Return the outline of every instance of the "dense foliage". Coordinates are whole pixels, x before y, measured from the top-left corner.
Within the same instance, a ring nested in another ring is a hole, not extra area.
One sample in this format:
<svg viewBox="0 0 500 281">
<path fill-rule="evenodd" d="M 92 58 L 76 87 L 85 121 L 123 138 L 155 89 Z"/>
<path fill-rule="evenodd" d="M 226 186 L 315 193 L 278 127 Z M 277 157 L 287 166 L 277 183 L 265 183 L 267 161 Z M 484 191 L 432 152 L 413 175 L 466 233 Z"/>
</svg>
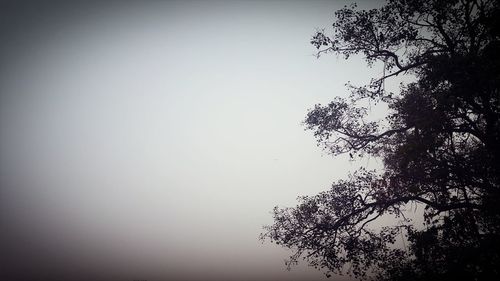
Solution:
<svg viewBox="0 0 500 281">
<path fill-rule="evenodd" d="M 274 208 L 274 224 L 266 227 L 261 237 L 293 250 L 289 265 L 303 259 L 312 266 L 322 269 L 328 275 L 348 272 L 356 277 L 395 280 L 489 280 L 500 275 L 500 191 L 500 11 L 498 1 L 490 0 L 390 0 L 381 8 L 365 11 L 353 5 L 337 11 L 331 37 L 322 31 L 314 35 L 311 42 L 318 50 L 318 55 L 332 53 L 348 58 L 354 54 L 362 55 L 370 66 L 382 61 L 384 77 L 377 77 L 364 87 L 351 87 L 351 95 L 348 99 L 336 98 L 327 105 L 318 105 L 307 114 L 305 126 L 313 132 L 319 143 L 334 154 L 348 153 L 353 157 L 379 157 L 384 164 L 381 170 L 359 169 L 347 179 L 334 183 L 331 189 L 314 196 L 300 198 L 300 204 L 294 208 Z M 384 121 L 374 121 L 365 105 L 367 100 L 387 104 L 389 111 Z M 412 75 L 414 82 L 402 84 L 397 93 L 386 91 L 383 81 L 402 75 Z M 422 206 L 424 227 L 418 226 L 402 212 L 410 204 Z M 388 216 L 397 217 L 399 222 L 382 226 L 377 222 Z"/>
</svg>

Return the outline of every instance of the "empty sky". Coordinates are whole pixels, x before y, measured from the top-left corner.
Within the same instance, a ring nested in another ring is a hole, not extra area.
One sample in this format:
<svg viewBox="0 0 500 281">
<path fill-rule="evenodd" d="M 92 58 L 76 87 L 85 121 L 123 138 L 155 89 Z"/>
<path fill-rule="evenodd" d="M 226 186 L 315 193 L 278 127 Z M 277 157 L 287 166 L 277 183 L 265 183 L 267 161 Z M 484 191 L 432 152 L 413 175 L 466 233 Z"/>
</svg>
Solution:
<svg viewBox="0 0 500 281">
<path fill-rule="evenodd" d="M 21 278 L 131 280 L 324 280 L 322 273 L 301 265 L 286 272 L 283 261 L 290 253 L 269 243 L 261 244 L 258 238 L 262 226 L 272 222 L 270 212 L 274 206 L 294 206 L 297 196 L 317 193 L 328 188 L 332 181 L 345 176 L 354 165 L 344 157 L 334 159 L 317 148 L 311 132 L 305 132 L 301 123 L 308 109 L 317 103 L 326 103 L 335 96 L 347 94 L 344 84 L 348 81 L 359 84 L 368 82 L 370 73 L 360 60 L 346 61 L 331 55 L 316 59 L 309 40 L 316 28 L 330 28 L 334 10 L 348 3 L 343 1 L 224 1 L 127 3 L 127 2 L 21 5 L 2 4 L 0 26 L 0 153 L 0 225 L 1 229 L 0 278 Z"/>
</svg>

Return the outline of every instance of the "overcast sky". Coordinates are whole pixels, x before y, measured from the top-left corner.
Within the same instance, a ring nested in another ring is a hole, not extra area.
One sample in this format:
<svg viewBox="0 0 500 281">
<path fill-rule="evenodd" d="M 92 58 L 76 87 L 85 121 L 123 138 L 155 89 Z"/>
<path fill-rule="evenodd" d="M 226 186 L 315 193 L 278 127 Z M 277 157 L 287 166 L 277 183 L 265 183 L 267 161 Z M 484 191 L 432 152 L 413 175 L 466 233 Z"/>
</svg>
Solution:
<svg viewBox="0 0 500 281">
<path fill-rule="evenodd" d="M 1 263 L 5 266 L 0 278 L 33 277 L 66 280 L 271 280 L 326 280 L 320 272 L 301 265 L 287 272 L 283 261 L 290 253 L 269 243 L 262 244 L 258 239 L 263 225 L 273 223 L 270 212 L 274 206 L 294 206 L 298 195 L 312 195 L 327 189 L 334 180 L 344 177 L 355 166 L 344 157 L 333 158 L 318 148 L 311 132 L 306 132 L 301 124 L 309 108 L 347 94 L 344 84 L 349 81 L 355 84 L 365 83 L 376 70 L 369 72 L 361 60 L 345 61 L 332 55 L 316 59 L 309 41 L 316 28 L 330 28 L 334 11 L 348 3 L 343 1 L 158 2 L 129 4 L 117 1 L 106 4 L 3 6 L 0 13 L 0 60 L 0 191 Z"/>
</svg>

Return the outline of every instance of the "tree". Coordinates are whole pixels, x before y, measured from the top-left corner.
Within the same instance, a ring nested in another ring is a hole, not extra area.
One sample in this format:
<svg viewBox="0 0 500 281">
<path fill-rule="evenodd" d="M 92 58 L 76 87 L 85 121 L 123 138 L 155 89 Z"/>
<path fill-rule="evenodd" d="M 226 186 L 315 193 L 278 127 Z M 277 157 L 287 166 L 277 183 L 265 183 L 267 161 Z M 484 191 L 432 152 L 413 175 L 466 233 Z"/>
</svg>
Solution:
<svg viewBox="0 0 500 281">
<path fill-rule="evenodd" d="M 353 157 L 377 157 L 383 160 L 383 168 L 379 170 L 358 169 L 348 179 L 335 182 L 330 189 L 315 196 L 299 196 L 299 205 L 292 208 L 273 208 L 274 224 L 265 227 L 261 238 L 294 250 L 287 264 L 292 265 L 303 259 L 310 265 L 324 270 L 327 275 L 347 273 L 359 278 L 375 278 L 379 280 L 447 280 L 451 278 L 485 280 L 500 276 L 500 209 L 496 206 L 500 201 L 500 92 L 500 4 L 493 0 L 389 0 L 383 7 L 366 11 L 352 5 L 336 11 L 332 37 L 320 30 L 310 41 L 318 50 L 318 55 L 330 53 L 342 55 L 347 59 L 352 55 L 362 55 L 369 66 L 383 64 L 383 76 L 372 79 L 369 84 L 361 87 L 350 86 L 351 93 L 348 99 L 336 98 L 327 105 L 317 105 L 309 111 L 304 123 L 307 129 L 312 130 L 319 143 L 334 155 L 348 153 Z M 388 114 L 383 121 L 372 121 L 365 101 L 388 105 Z M 412 83 L 401 84 L 397 93 L 386 91 L 383 82 L 401 75 L 412 75 Z M 411 204 L 422 206 L 424 227 L 418 227 L 411 218 L 405 217 L 404 210 Z M 377 221 L 386 216 L 398 216 L 400 223 L 377 226 Z M 403 237 L 407 247 L 398 247 L 396 242 Z"/>
</svg>

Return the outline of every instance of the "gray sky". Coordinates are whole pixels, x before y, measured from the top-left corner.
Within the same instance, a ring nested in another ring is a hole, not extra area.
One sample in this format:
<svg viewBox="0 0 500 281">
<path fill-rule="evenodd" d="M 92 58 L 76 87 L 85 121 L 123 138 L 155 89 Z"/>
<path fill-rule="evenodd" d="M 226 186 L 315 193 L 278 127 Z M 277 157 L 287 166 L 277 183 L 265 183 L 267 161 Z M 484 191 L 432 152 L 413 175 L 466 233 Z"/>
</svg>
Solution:
<svg viewBox="0 0 500 281">
<path fill-rule="evenodd" d="M 79 4 L 72 7 L 50 6 L 12 7 L 3 10 L 0 33 L 2 41 L 0 75 L 0 226 L 2 230 L 0 262 L 9 268 L 0 277 L 18 276 L 56 279 L 155 280 L 324 280 L 322 273 L 302 265 L 287 273 L 283 260 L 290 254 L 285 250 L 257 240 L 263 225 L 272 223 L 270 212 L 274 206 L 294 206 L 298 195 L 311 195 L 327 189 L 334 180 L 345 176 L 355 166 L 344 157 L 332 158 L 317 147 L 311 132 L 305 132 L 301 123 L 308 109 L 317 103 L 326 103 L 337 95 L 346 95 L 345 82 L 364 84 L 377 69 L 368 71 L 361 60 L 345 61 L 332 55 L 316 59 L 309 40 L 316 28 L 330 28 L 334 11 L 347 3 L 342 1 L 218 2 L 191 2 Z"/>
</svg>

